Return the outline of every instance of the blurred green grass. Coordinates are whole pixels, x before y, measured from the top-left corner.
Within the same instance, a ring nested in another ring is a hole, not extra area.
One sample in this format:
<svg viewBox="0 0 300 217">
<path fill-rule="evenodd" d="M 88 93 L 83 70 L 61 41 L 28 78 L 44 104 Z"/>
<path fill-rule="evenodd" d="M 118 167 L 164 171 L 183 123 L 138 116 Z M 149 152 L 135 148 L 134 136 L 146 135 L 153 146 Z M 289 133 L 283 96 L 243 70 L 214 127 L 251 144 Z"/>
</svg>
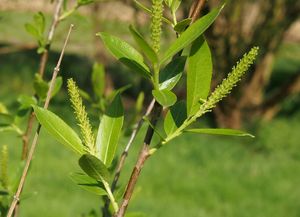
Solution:
<svg viewBox="0 0 300 217">
<path fill-rule="evenodd" d="M 256 139 L 246 139 L 192 135 L 185 135 L 164 147 L 148 161 L 139 180 L 137 190 L 130 206 L 130 210 L 144 212 L 149 216 L 160 216 L 227 217 L 246 217 L 250 216 L 277 217 L 289 216 L 296 217 L 300 215 L 300 190 L 297 186 L 300 182 L 300 157 L 299 136 L 300 126 L 298 122 L 300 113 L 290 120 L 278 118 L 269 124 L 259 126 L 256 131 Z M 76 187 L 68 177 L 69 172 L 78 170 L 77 157 L 53 140 L 46 132 L 43 131 L 23 195 L 37 191 L 37 194 L 21 202 L 21 216 L 43 216 L 47 217 L 60 216 L 78 216 L 94 208 L 99 211 L 102 200 Z M 1 144 L 8 144 L 10 157 L 10 172 L 14 174 L 16 163 L 20 157 L 20 142 L 12 135 L 0 134 Z M 129 157 L 120 182 L 124 184 L 128 178 L 140 146 L 140 142 L 136 142 Z M 119 150 L 123 148 L 128 138 L 123 138 Z M 143 129 L 136 141 L 141 141 L 144 131 Z"/>
</svg>

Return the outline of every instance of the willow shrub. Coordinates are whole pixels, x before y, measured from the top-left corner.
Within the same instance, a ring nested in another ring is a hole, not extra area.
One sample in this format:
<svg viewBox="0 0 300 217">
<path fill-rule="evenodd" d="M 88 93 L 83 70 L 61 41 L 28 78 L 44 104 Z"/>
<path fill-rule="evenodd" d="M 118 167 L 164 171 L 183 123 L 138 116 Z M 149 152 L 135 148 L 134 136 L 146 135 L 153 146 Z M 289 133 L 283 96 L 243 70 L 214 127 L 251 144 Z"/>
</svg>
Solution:
<svg viewBox="0 0 300 217">
<path fill-rule="evenodd" d="M 153 155 L 158 150 L 180 135 L 187 132 L 194 133 L 242 136 L 251 136 L 253 135 L 234 129 L 222 129 L 192 128 L 191 124 L 213 109 L 217 103 L 227 96 L 253 63 L 258 52 L 258 47 L 251 48 L 236 65 L 224 80 L 216 87 L 214 91 L 210 92 L 213 67 L 210 48 L 203 34 L 218 16 L 224 6 L 216 8 L 193 23 L 188 18 L 177 23 L 176 12 L 181 2 L 177 0 L 169 0 L 164 2 L 160 0 L 153 0 L 151 9 L 137 2 L 139 6 L 151 15 L 151 30 L 149 34 L 151 39 L 150 44 L 145 38 L 134 26 L 130 26 L 129 30 L 136 43 L 138 50 L 123 40 L 106 32 L 101 32 L 97 34 L 109 52 L 122 64 L 126 65 L 131 71 L 135 72 L 151 83 L 153 87 L 152 94 L 157 103 L 167 111 L 165 117 L 160 116 L 164 132 L 155 126 L 151 126 L 160 137 L 160 143 L 151 146 L 149 153 Z M 71 177 L 78 186 L 101 196 L 108 197 L 112 205 L 111 213 L 118 213 L 119 203 L 112 191 L 111 186 L 114 170 L 111 169 L 122 131 L 124 120 L 124 111 L 121 98 L 122 91 L 115 91 L 103 114 L 99 109 L 100 122 L 97 130 L 92 129 L 88 116 L 82 101 L 79 89 L 74 80 L 68 79 L 68 88 L 71 101 L 81 134 L 79 135 L 57 115 L 36 105 L 33 106 L 37 118 L 41 125 L 56 139 L 77 154 L 82 171 L 72 173 Z M 170 43 L 165 51 L 161 51 L 161 34 L 163 30 L 163 21 L 172 26 L 178 37 Z M 178 100 L 176 95 L 172 90 L 180 80 L 185 70 L 187 74 L 186 85 L 186 96 L 184 100 Z M 104 77 L 93 74 L 94 90 L 103 93 L 100 82 L 96 80 Z M 162 16 L 164 7 L 168 8 L 173 16 L 173 22 Z"/>
</svg>

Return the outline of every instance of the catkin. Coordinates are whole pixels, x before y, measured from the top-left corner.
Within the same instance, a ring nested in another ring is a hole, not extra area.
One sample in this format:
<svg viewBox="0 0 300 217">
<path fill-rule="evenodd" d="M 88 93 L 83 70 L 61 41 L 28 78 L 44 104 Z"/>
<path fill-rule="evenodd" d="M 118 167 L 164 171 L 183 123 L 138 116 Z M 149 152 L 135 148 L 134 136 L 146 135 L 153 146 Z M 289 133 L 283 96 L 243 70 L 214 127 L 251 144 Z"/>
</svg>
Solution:
<svg viewBox="0 0 300 217">
<path fill-rule="evenodd" d="M 68 91 L 72 105 L 76 118 L 78 122 L 78 126 L 80 127 L 81 133 L 83 140 L 83 142 L 86 147 L 88 152 L 92 154 L 95 154 L 96 152 L 94 135 L 93 134 L 92 128 L 90 124 L 88 116 L 84 105 L 77 86 L 73 79 L 68 79 L 67 85 L 68 87 Z"/>
<path fill-rule="evenodd" d="M 152 4 L 151 23 L 151 37 L 153 50 L 157 53 L 159 53 L 160 47 L 160 43 L 162 28 L 161 29 L 162 24 L 163 10 L 163 0 L 152 0 Z"/>
</svg>

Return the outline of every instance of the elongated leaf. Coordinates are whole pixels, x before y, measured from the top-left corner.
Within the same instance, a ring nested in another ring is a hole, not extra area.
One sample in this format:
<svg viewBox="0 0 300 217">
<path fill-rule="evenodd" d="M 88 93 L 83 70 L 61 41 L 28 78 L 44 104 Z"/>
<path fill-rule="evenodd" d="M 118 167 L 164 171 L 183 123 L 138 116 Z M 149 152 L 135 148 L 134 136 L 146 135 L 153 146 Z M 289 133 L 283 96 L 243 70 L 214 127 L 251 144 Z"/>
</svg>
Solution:
<svg viewBox="0 0 300 217">
<path fill-rule="evenodd" d="M 40 35 L 42 36 L 43 33 L 45 29 L 45 17 L 43 13 L 42 12 L 38 12 L 38 13 L 34 15 L 34 23 L 35 23 L 37 28 L 38 28 Z"/>
<path fill-rule="evenodd" d="M 89 192 L 102 196 L 102 195 L 106 195 L 107 193 L 101 183 L 90 177 L 82 173 L 71 173 L 70 176 L 71 180 L 81 188 Z"/>
<path fill-rule="evenodd" d="M 172 90 L 176 84 L 177 84 L 181 77 L 184 70 L 186 59 L 186 57 L 182 56 L 180 57 L 175 58 L 160 72 L 159 77 L 159 83 L 160 81 L 159 88 L 160 90 L 165 89 Z"/>
<path fill-rule="evenodd" d="M 109 178 L 109 173 L 106 166 L 105 166 L 103 162 L 96 157 L 92 155 L 88 154 L 85 154 L 81 156 L 79 160 L 79 164 L 83 171 L 89 176 L 98 181 L 102 182 L 103 180 L 107 181 Z"/>
<path fill-rule="evenodd" d="M 208 134 L 220 135 L 233 136 L 248 136 L 254 138 L 254 136 L 253 135 L 239 130 L 231 129 L 213 128 L 205 128 L 201 129 L 189 129 L 185 131 L 187 132 L 191 132 L 195 133 Z"/>
<path fill-rule="evenodd" d="M 130 25 L 129 29 L 134 39 L 140 48 L 146 56 L 152 63 L 156 63 L 158 61 L 157 56 L 155 52 L 152 48 L 139 32 L 131 25 Z"/>
<path fill-rule="evenodd" d="M 37 39 L 40 37 L 39 31 L 36 29 L 36 27 L 31 24 L 27 23 L 26 22 L 25 27 L 26 31 Z"/>
<path fill-rule="evenodd" d="M 111 54 L 121 62 L 134 71 L 138 73 L 146 78 L 150 78 L 150 72 L 148 67 L 144 64 L 143 60 L 143 56 L 130 45 L 124 41 L 118 38 L 107 33 L 99 33 L 96 35 L 100 36 L 103 42 L 106 47 L 111 53 Z"/>
<path fill-rule="evenodd" d="M 221 7 L 213 10 L 208 14 L 199 19 L 183 32 L 180 37 L 176 39 L 174 43 L 168 48 L 164 55 L 161 62 L 163 63 L 164 62 L 181 50 L 187 46 L 200 36 L 213 22 L 216 18 L 220 12 L 222 10 L 223 6 Z"/>
<path fill-rule="evenodd" d="M 75 152 L 79 154 L 83 154 L 84 152 L 84 147 L 81 140 L 71 127 L 68 125 L 60 118 L 55 114 L 50 111 L 40 107 L 34 106 L 33 106 L 35 114 L 37 118 L 40 123 L 48 132 L 51 135 L 58 141 L 69 148 L 70 148 Z"/>
<path fill-rule="evenodd" d="M 204 38 L 201 35 L 198 39 L 193 42 L 191 50 L 187 62 L 188 62 L 187 75 L 187 107 L 188 115 L 190 116 L 196 113 L 200 106 L 199 101 L 201 99 L 205 100 L 209 94 L 212 75 L 212 62 L 211 53 L 208 45 Z"/>
<path fill-rule="evenodd" d="M 187 18 L 187 19 L 182 20 L 179 22 L 174 26 L 174 30 L 179 33 L 181 33 L 188 27 L 192 20 L 191 18 Z"/>
<path fill-rule="evenodd" d="M 181 3 L 181 0 L 172 0 L 171 10 L 173 14 L 174 13 L 178 10 L 178 9 Z"/>
<path fill-rule="evenodd" d="M 120 94 L 117 94 L 114 98 L 112 102 L 103 116 L 98 130 L 97 139 L 96 143 L 97 151 L 99 157 L 107 167 L 109 167 L 114 157 L 122 127 L 124 118 L 124 113 L 122 104 Z"/>
<path fill-rule="evenodd" d="M 171 134 L 181 126 L 186 119 L 187 117 L 186 109 L 186 105 L 184 101 L 180 101 L 171 107 L 166 116 L 164 122 L 164 129 L 167 135 L 167 136 Z"/>
<path fill-rule="evenodd" d="M 152 94 L 156 100 L 159 104 L 165 107 L 168 107 L 176 103 L 177 98 L 175 94 L 169 90 L 165 89 L 161 90 L 154 90 L 153 89 Z"/>
<path fill-rule="evenodd" d="M 101 98 L 103 96 L 105 87 L 105 75 L 104 66 L 101 64 L 96 63 L 93 65 L 92 78 L 92 82 L 93 90 L 95 94 L 98 98 Z"/>
</svg>

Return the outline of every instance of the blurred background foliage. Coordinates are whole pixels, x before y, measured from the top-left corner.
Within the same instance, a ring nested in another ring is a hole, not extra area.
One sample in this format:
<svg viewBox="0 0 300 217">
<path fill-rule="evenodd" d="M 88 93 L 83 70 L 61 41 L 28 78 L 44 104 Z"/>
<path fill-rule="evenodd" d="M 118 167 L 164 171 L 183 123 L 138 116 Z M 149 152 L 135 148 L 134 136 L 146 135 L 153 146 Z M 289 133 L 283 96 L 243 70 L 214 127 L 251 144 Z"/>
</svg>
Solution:
<svg viewBox="0 0 300 217">
<path fill-rule="evenodd" d="M 267 217 L 300 216 L 300 191 L 298 187 L 300 180 L 300 109 L 300 2 L 296 0 L 228 0 L 224 11 L 205 35 L 211 48 L 214 60 L 214 87 L 218 84 L 244 52 L 254 45 L 260 46 L 260 55 L 253 69 L 235 90 L 233 94 L 218 106 L 214 111 L 201 125 L 241 128 L 246 128 L 257 137 L 253 139 L 235 139 L 218 137 L 186 135 L 164 148 L 146 165 L 130 209 L 134 211 L 142 211 L 151 216 L 177 216 L 236 217 L 259 216 Z M 129 111 L 141 89 L 145 92 L 145 106 L 150 100 L 151 85 L 115 62 L 103 47 L 99 39 L 95 37 L 95 32 L 106 31 L 118 36 L 134 45 L 127 26 L 133 22 L 145 36 L 149 30 L 149 17 L 130 0 L 116 1 L 98 1 L 77 11 L 59 25 L 52 44 L 45 75 L 49 79 L 57 60 L 69 24 L 74 23 L 76 28 L 72 35 L 61 69 L 63 80 L 63 88 L 53 100 L 50 108 L 75 125 L 66 91 L 66 79 L 72 77 L 78 82 L 81 89 L 91 93 L 91 74 L 94 61 L 104 64 L 106 72 L 106 93 L 129 83 L 133 86 L 123 93 L 125 106 Z M 45 14 L 46 26 L 50 25 L 54 4 L 47 0 L 26 1 L 22 0 L 0 0 L 0 102 L 6 105 L 9 111 L 16 111 L 18 107 L 17 99 L 20 94 L 34 94 L 33 79 L 39 67 L 39 57 L 35 40 L 25 31 L 24 24 L 32 22 L 32 15 L 41 10 Z M 20 216 L 85 216 L 93 210 L 99 214 L 101 201 L 94 196 L 78 189 L 69 179 L 67 174 L 74 165 L 75 157 L 43 133 L 24 193 L 31 196 L 22 203 Z M 9 160 L 9 173 L 15 173 L 21 153 L 20 140 L 12 133 L 0 133 L 0 146 L 8 144 Z M 136 142 L 130 155 L 128 165 L 121 179 L 125 184 L 140 144 Z M 186 0 L 177 15 L 181 19 L 188 16 L 188 10 L 192 1 Z M 175 38 L 170 28 L 164 32 L 163 48 L 168 46 L 170 39 Z M 209 0 L 203 9 L 203 13 L 220 4 L 219 0 Z M 185 94 L 182 83 L 176 87 L 179 98 Z M 129 139 L 124 135 L 120 146 L 119 153 Z M 92 122 L 96 124 L 99 117 L 93 115 Z M 95 110 L 87 104 L 88 109 L 95 115 Z M 142 130 L 137 141 L 141 140 L 143 134 Z M 144 4 L 149 5 L 151 2 L 144 0 Z"/>
</svg>

